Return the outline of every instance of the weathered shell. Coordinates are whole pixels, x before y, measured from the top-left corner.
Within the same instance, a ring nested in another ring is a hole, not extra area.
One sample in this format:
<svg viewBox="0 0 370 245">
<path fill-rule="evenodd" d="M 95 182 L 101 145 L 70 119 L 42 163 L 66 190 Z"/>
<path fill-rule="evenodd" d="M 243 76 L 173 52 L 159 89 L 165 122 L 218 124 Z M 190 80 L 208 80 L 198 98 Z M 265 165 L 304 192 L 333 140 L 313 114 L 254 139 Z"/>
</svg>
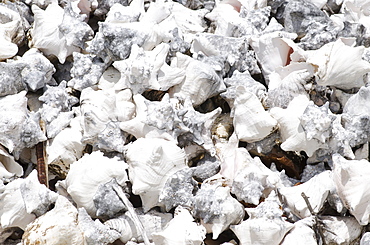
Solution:
<svg viewBox="0 0 370 245">
<path fill-rule="evenodd" d="M 56 200 L 58 195 L 39 183 L 36 170 L 35 170 L 25 179 L 18 179 L 11 182 L 5 186 L 1 187 L 0 192 L 0 223 L 2 228 L 13 227 L 19 227 L 24 230 L 28 224 L 32 222 L 37 217 L 42 215 L 48 211 L 50 207 Z"/>
<path fill-rule="evenodd" d="M 280 203 L 274 193 L 271 193 L 269 197 L 255 208 L 247 208 L 246 210 L 250 216 L 250 218 L 242 222 L 241 224 L 230 227 L 239 239 L 241 245 L 256 244 L 260 245 L 265 244 L 280 244 L 285 235 L 294 225 L 284 220 L 282 216 L 283 212 L 280 208 Z"/>
<path fill-rule="evenodd" d="M 78 212 L 76 208 L 63 196 L 59 196 L 55 203 L 55 207 L 44 215 L 39 217 L 33 222 L 29 224 L 26 228 L 22 238 L 24 244 L 56 245 L 60 244 L 73 245 L 80 245 L 84 244 L 84 236 L 81 230 L 79 229 L 77 220 Z"/>
<path fill-rule="evenodd" d="M 206 231 L 204 227 L 194 222 L 192 217 L 188 210 L 180 206 L 175 211 L 175 216 L 166 226 L 163 231 L 152 233 L 154 245 L 181 245 L 188 244 L 199 245 L 203 244 L 203 240 L 205 239 Z"/>
<path fill-rule="evenodd" d="M 102 152 L 97 151 L 90 154 L 86 154 L 80 159 L 72 164 L 65 180 L 61 181 L 60 183 L 76 203 L 78 207 L 84 207 L 91 217 L 97 217 L 97 208 L 94 203 L 94 197 L 98 190 L 100 184 L 105 184 L 113 179 L 115 179 L 120 186 L 125 186 L 125 182 L 129 180 L 126 173 L 127 165 L 126 163 L 115 158 L 110 159 L 110 158 L 104 156 Z"/>
<path fill-rule="evenodd" d="M 33 27 L 30 32 L 31 37 L 30 44 L 31 47 L 35 47 L 39 49 L 47 55 L 55 55 L 62 64 L 64 63 L 66 58 L 74 52 L 80 51 L 81 48 L 84 48 L 84 42 L 92 38 L 93 32 L 91 28 L 87 24 L 83 22 L 84 16 L 74 13 L 71 7 L 67 7 L 64 9 L 59 6 L 57 2 L 55 2 L 47 6 L 45 10 L 41 9 L 36 5 L 32 5 L 32 11 L 34 14 L 35 19 Z"/>
<path fill-rule="evenodd" d="M 308 98 L 304 95 L 300 95 L 295 98 L 291 101 L 286 109 L 283 109 L 279 107 L 275 107 L 270 110 L 271 115 L 278 121 L 279 125 L 279 130 L 281 135 L 282 141 L 281 148 L 285 151 L 295 151 L 299 152 L 303 150 L 307 153 L 308 156 L 312 156 L 315 151 L 321 147 L 320 143 L 314 139 L 308 140 L 305 132 L 302 126 L 299 118 L 304 112 L 309 104 Z"/>
<path fill-rule="evenodd" d="M 169 44 L 162 43 L 154 48 L 152 51 L 145 51 L 137 45 L 135 43 L 131 48 L 131 52 L 129 58 L 121 61 L 114 62 L 113 65 L 117 70 L 121 72 L 121 78 L 115 86 L 116 89 L 123 89 L 130 88 L 134 95 L 151 89 L 153 90 L 166 91 L 171 87 L 180 83 L 185 79 L 185 71 L 178 67 L 169 66 L 165 61 L 170 48 Z"/>
<path fill-rule="evenodd" d="M 72 119 L 69 126 L 56 135 L 54 138 L 47 141 L 46 150 L 47 157 L 46 158 L 49 169 L 55 174 L 63 178 L 65 178 L 69 170 L 70 165 L 74 162 L 78 160 L 82 157 L 86 144 L 82 142 L 82 132 L 81 122 L 82 118 L 80 114 L 78 116 Z"/>
<path fill-rule="evenodd" d="M 138 215 L 139 219 L 141 222 L 147 235 L 149 240 L 152 240 L 152 234 L 156 232 L 161 232 L 172 218 L 172 214 L 166 213 L 161 213 L 155 210 L 151 210 L 145 214 L 142 209 L 137 209 L 135 210 Z M 119 239 L 124 243 L 126 243 L 131 240 L 135 240 L 141 242 L 143 241 L 141 235 L 138 231 L 134 222 L 128 211 L 126 214 L 113 219 L 108 220 L 104 224 L 112 229 L 118 231 L 121 235 Z"/>
<path fill-rule="evenodd" d="M 18 47 L 17 45 L 24 37 L 24 32 L 22 24 L 21 16 L 16 12 L 2 5 L 0 8 L 0 20 L 1 18 L 0 25 L 0 61 L 10 58 L 16 55 L 18 51 Z"/>
<path fill-rule="evenodd" d="M 120 237 L 120 233 L 116 230 L 112 228 L 101 223 L 99 219 L 94 220 L 89 216 L 84 208 L 78 208 L 78 229 L 80 229 L 83 234 L 84 238 L 85 244 L 94 245 L 106 245 L 112 243 Z"/>
<path fill-rule="evenodd" d="M 187 160 L 185 157 L 185 152 L 174 143 L 174 142 L 156 138 L 140 138 L 126 146 L 125 157 L 129 166 L 129 174 L 132 185 L 132 192 L 136 195 L 140 195 L 141 199 L 142 199 L 144 211 L 147 211 L 151 208 L 160 205 L 159 200 L 159 196 L 168 178 L 177 171 L 187 167 Z"/>
<path fill-rule="evenodd" d="M 343 202 L 346 207 L 356 219 L 360 225 L 366 225 L 369 223 L 370 211 L 370 206 L 367 204 L 370 198 L 369 193 L 369 186 L 367 183 L 368 179 L 366 178 L 370 163 L 366 160 L 347 160 L 338 154 L 334 154 L 333 157 L 333 180 L 339 196 Z"/>
<path fill-rule="evenodd" d="M 46 125 L 46 131 L 48 138 L 53 138 L 62 130 L 70 124 L 70 120 L 73 118 L 74 114 L 71 110 L 72 106 L 79 102 L 77 98 L 67 93 L 66 86 L 66 82 L 62 81 L 58 86 L 50 86 L 46 85 L 46 89 L 43 95 L 39 97 L 40 101 L 44 102 L 40 111 L 42 120 Z"/>
<path fill-rule="evenodd" d="M 194 198 L 193 216 L 201 219 L 201 224 L 206 227 L 207 233 L 213 233 L 212 238 L 217 239 L 219 235 L 231 225 L 235 225 L 242 221 L 244 214 L 244 209 L 242 204 L 241 204 L 230 195 L 230 188 L 222 186 L 222 178 L 216 175 L 202 183 L 200 190 L 197 193 Z"/>
<path fill-rule="evenodd" d="M 0 131 L 3 132 L 0 136 L 0 143 L 12 153 L 17 160 L 20 152 L 23 148 L 29 148 L 35 146 L 39 142 L 46 140 L 46 138 L 39 125 L 39 113 L 30 113 L 27 108 L 27 99 L 25 96 L 26 92 L 23 91 L 17 94 L 5 96 L 0 98 Z"/>
<path fill-rule="evenodd" d="M 323 232 L 325 239 L 326 244 L 351 244 L 356 243 L 359 239 L 362 233 L 363 229 L 354 217 L 327 216 L 323 216 L 321 217 L 324 227 Z"/>
<path fill-rule="evenodd" d="M 77 52 L 73 52 L 73 65 L 70 71 L 72 79 L 68 81 L 68 86 L 80 91 L 84 89 L 94 85 L 98 82 L 104 71 L 107 67 L 107 64 L 98 57 L 94 55 L 88 54 L 82 54 Z"/>
<path fill-rule="evenodd" d="M 313 217 L 308 217 L 306 218 L 295 222 L 293 227 L 286 235 L 281 243 L 281 245 L 294 245 L 298 243 L 300 243 L 310 245 L 317 245 L 317 241 L 315 233 L 312 227 L 314 223 L 315 222 Z"/>
<path fill-rule="evenodd" d="M 268 113 L 270 112 L 265 111 L 262 105 L 257 96 L 246 90 L 244 86 L 238 86 L 236 90 L 237 97 L 234 103 L 234 118 L 233 122 L 236 134 L 239 140 L 248 142 L 252 142 L 264 139 L 268 135 L 272 133 L 277 125 L 277 121 Z"/>
<path fill-rule="evenodd" d="M 328 196 L 329 192 L 335 191 L 335 187 L 332 179 L 332 175 L 331 171 L 325 171 L 315 176 L 305 183 L 297 186 L 289 187 L 284 187 L 279 189 L 279 193 L 283 196 L 285 202 L 288 206 L 292 213 L 301 218 L 309 217 L 311 214 L 304 199 L 301 194 L 304 193 L 308 198 L 314 212 L 318 213 L 321 209 L 323 207 L 324 203 Z"/>
<path fill-rule="evenodd" d="M 173 87 L 170 91 L 171 97 L 176 97 L 182 100 L 189 98 L 194 106 L 199 105 L 209 98 L 219 93 L 224 91 L 226 87 L 222 80 L 211 66 L 196 60 L 188 56 L 184 55 L 180 53 L 176 53 L 176 57 L 171 65 L 178 68 L 184 69 L 186 73 L 185 80 L 181 83 Z"/>
<path fill-rule="evenodd" d="M 87 88 L 82 91 L 80 99 L 81 107 L 81 112 L 83 116 L 83 142 L 88 143 L 99 149 L 110 151 L 115 151 L 122 152 L 126 137 L 119 127 L 119 122 L 129 120 L 133 116 L 134 110 L 134 106 L 131 102 L 131 92 L 127 90 L 121 91 L 116 91 L 112 88 L 105 90 L 94 90 L 91 88 Z"/>
<path fill-rule="evenodd" d="M 305 89 L 304 85 L 313 77 L 314 73 L 314 68 L 312 65 L 302 62 L 291 62 L 289 65 L 275 69 L 276 70 L 269 75 L 269 89 L 267 98 L 265 102 L 265 106 L 269 108 L 276 107 L 286 108 L 291 101 L 298 95 L 305 95 L 308 99 L 309 96 Z"/>
<path fill-rule="evenodd" d="M 318 78 L 317 84 L 324 86 L 332 86 L 343 89 L 359 88 L 358 87 L 364 86 L 363 75 L 370 71 L 370 64 L 367 62 L 361 59 L 364 49 L 363 47 L 352 47 L 348 46 L 339 39 L 336 42 L 328 43 L 318 50 L 312 53 L 307 62 L 316 66 L 317 70 L 315 74 Z"/>
<path fill-rule="evenodd" d="M 246 203 L 257 205 L 259 204 L 261 198 L 265 198 L 269 195 L 272 190 L 282 186 L 279 175 L 273 172 L 264 165 L 258 157 L 256 157 L 251 161 L 247 161 L 245 167 L 238 172 L 233 180 L 231 192 L 237 197 L 239 201 L 243 201 Z"/>
</svg>

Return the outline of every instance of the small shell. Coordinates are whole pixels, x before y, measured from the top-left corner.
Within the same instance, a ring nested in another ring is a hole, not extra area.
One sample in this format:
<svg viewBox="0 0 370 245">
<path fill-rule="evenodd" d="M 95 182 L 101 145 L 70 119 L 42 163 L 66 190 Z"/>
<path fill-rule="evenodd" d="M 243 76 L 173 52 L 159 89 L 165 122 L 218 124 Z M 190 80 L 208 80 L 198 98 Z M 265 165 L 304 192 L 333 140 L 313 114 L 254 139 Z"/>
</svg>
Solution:
<svg viewBox="0 0 370 245">
<path fill-rule="evenodd" d="M 180 53 L 176 53 L 176 57 L 171 65 L 172 66 L 183 69 L 185 70 L 186 74 L 185 80 L 181 83 L 173 87 L 170 91 L 171 97 L 176 97 L 182 100 L 189 98 L 194 106 L 199 105 L 209 98 L 224 91 L 226 87 L 222 80 L 215 71 L 212 67 L 205 63 L 196 60 L 188 56 L 184 55 Z"/>
<path fill-rule="evenodd" d="M 167 225 L 162 231 L 153 233 L 153 241 L 155 245 L 181 245 L 186 244 L 199 245 L 203 244 L 203 240 L 205 239 L 206 231 L 204 227 L 195 223 L 193 218 L 187 209 L 179 207 L 175 210 L 175 216 Z"/>
<path fill-rule="evenodd" d="M 213 233 L 212 239 L 217 239 L 219 235 L 231 225 L 235 225 L 242 221 L 244 214 L 244 206 L 231 196 L 229 187 L 223 187 L 222 178 L 219 179 L 215 176 L 202 183 L 200 190 L 197 193 L 194 198 L 194 203 L 193 216 L 201 219 L 202 225 L 206 227 L 208 233 Z"/>
<path fill-rule="evenodd" d="M 129 172 L 130 180 L 132 183 L 132 192 L 136 195 L 140 195 L 141 199 L 142 199 L 144 211 L 147 211 L 153 207 L 160 205 L 162 206 L 159 202 L 159 196 L 168 178 L 178 171 L 187 167 L 187 160 L 185 157 L 185 152 L 173 142 L 162 139 L 152 138 L 140 138 L 126 146 L 125 157 L 129 166 Z"/>
<path fill-rule="evenodd" d="M 152 240 L 152 234 L 156 232 L 161 232 L 168 223 L 172 218 L 172 214 L 166 213 L 161 213 L 155 210 L 151 210 L 144 214 L 143 209 L 137 209 L 135 210 L 138 215 L 139 219 L 141 222 L 147 235 L 149 240 Z M 130 212 L 126 212 L 126 214 L 116 218 L 108 220 L 104 224 L 112 229 L 119 231 L 121 235 L 119 239 L 124 243 L 126 243 L 130 240 L 134 240 L 142 242 L 143 240 L 139 232 L 138 232 L 134 222 L 129 213 Z"/>
<path fill-rule="evenodd" d="M 315 74 L 318 78 L 317 84 L 324 86 L 332 86 L 343 89 L 347 89 L 358 88 L 364 85 L 363 76 L 366 73 L 370 71 L 370 64 L 361 58 L 364 51 L 364 47 L 352 47 L 345 45 L 339 38 L 336 42 L 328 43 L 318 50 L 312 53 L 308 59 L 307 62 L 312 64 L 318 68 Z M 327 57 L 324 59 L 321 57 Z"/>
<path fill-rule="evenodd" d="M 234 120 L 233 122 L 236 134 L 239 140 L 248 142 L 252 142 L 256 141 L 261 140 L 274 131 L 275 127 L 277 126 L 277 122 L 263 107 L 257 96 L 249 92 L 243 87 L 239 86 L 236 90 L 237 95 L 236 99 L 234 103 L 235 107 L 234 116 Z"/>
<path fill-rule="evenodd" d="M 0 27 L 0 61 L 10 58 L 16 55 L 18 51 L 18 45 L 17 47 L 18 42 L 22 40 L 24 36 L 24 30 L 23 30 L 21 17 L 18 13 L 3 5 L 0 8 L 0 20 L 1 18 Z"/>
<path fill-rule="evenodd" d="M 369 186 L 368 182 L 369 162 L 366 160 L 347 160 L 338 154 L 333 154 L 333 162 L 334 166 L 333 171 L 333 179 L 339 196 L 343 202 L 346 207 L 361 225 L 366 225 L 369 223 L 370 211 L 370 207 L 368 204 L 370 196 Z"/>
<path fill-rule="evenodd" d="M 93 199 L 97 191 L 100 184 L 105 184 L 115 178 L 120 186 L 125 186 L 125 183 L 128 179 L 126 172 L 127 167 L 126 163 L 115 158 L 110 159 L 110 158 L 103 156 L 103 153 L 97 151 L 90 154 L 91 155 L 86 154 L 76 162 L 71 165 L 66 179 L 60 182 L 60 183 L 76 203 L 78 208 L 84 207 L 91 217 L 96 217 L 97 213 L 97 209 L 94 203 Z"/>
<path fill-rule="evenodd" d="M 87 88 L 82 91 L 80 99 L 81 107 L 81 112 L 83 116 L 83 142 L 88 143 L 99 149 L 107 151 L 112 151 L 123 152 L 123 145 L 125 144 L 126 136 L 121 130 L 119 126 L 119 121 L 128 121 L 133 115 L 135 106 L 131 102 L 131 96 L 126 96 L 124 91 L 118 92 L 112 88 L 105 90 L 94 90 L 91 88 Z"/>
<path fill-rule="evenodd" d="M 135 94 L 141 94 L 145 91 L 150 89 L 154 90 L 165 91 L 171 87 L 180 83 L 185 79 L 185 71 L 179 68 L 168 65 L 165 61 L 170 48 L 169 44 L 162 43 L 154 48 L 152 51 L 145 51 L 137 45 L 135 43 L 131 48 L 131 52 L 129 58 L 121 61 L 114 62 L 113 65 L 117 70 L 121 72 L 121 78 L 115 86 L 116 89 L 122 89 L 129 88 Z"/>
<path fill-rule="evenodd" d="M 78 213 L 77 209 L 63 196 L 59 196 L 57 200 L 53 209 L 37 219 L 26 227 L 25 232 L 22 238 L 24 244 L 56 245 L 60 244 L 71 245 L 80 245 L 84 244 L 84 236 L 81 230 L 79 229 L 77 221 Z"/>
<path fill-rule="evenodd" d="M 284 220 L 282 216 L 283 212 L 280 208 L 280 203 L 277 199 L 276 195 L 272 193 L 265 201 L 260 204 L 255 208 L 248 208 L 246 209 L 250 217 L 250 218 L 242 222 L 241 224 L 230 227 L 239 239 L 241 245 L 255 244 L 262 245 L 262 244 L 277 245 L 281 242 L 285 235 L 294 225 Z"/>
</svg>

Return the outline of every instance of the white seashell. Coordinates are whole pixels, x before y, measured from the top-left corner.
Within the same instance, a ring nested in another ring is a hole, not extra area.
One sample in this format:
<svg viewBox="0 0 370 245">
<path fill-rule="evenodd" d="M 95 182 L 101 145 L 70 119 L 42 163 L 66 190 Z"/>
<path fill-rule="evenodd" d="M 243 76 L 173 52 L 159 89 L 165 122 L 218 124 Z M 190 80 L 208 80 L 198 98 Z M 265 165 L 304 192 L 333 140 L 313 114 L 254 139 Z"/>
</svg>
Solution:
<svg viewBox="0 0 370 245">
<path fill-rule="evenodd" d="M 213 157 L 216 153 L 212 138 L 212 133 L 211 129 L 218 116 L 221 114 L 222 109 L 220 108 L 215 109 L 212 111 L 204 114 L 197 112 L 191 104 L 190 99 L 186 99 L 183 104 L 183 107 L 177 108 L 176 114 L 181 123 L 175 128 L 180 128 L 179 133 L 185 135 L 185 138 L 188 137 L 195 143 L 201 146 L 211 154 Z"/>
<path fill-rule="evenodd" d="M 335 42 L 329 43 L 325 45 L 318 50 L 314 52 L 308 57 L 307 62 L 317 67 L 317 70 L 315 74 L 318 78 L 317 83 L 323 86 L 332 86 L 343 89 L 359 88 L 364 85 L 363 76 L 366 73 L 370 71 L 370 64 L 361 58 L 364 51 L 364 47 L 351 47 L 346 45 L 339 39 Z M 347 64 L 344 67 L 343 64 Z"/>
<path fill-rule="evenodd" d="M 78 208 L 78 227 L 82 232 L 85 240 L 85 244 L 94 245 L 106 245 L 112 243 L 120 237 L 120 233 L 112 228 L 101 223 L 99 219 L 94 220 L 89 216 L 84 208 Z"/>
<path fill-rule="evenodd" d="M 276 244 L 277 245 L 282 241 L 285 235 L 294 225 L 284 220 L 282 216 L 283 212 L 280 208 L 281 203 L 277 199 L 276 195 L 272 192 L 269 197 L 255 208 L 247 208 L 246 210 L 251 217 L 240 224 L 229 227 L 236 235 L 239 239 L 241 245 L 255 244 L 258 245 L 267 244 L 272 245 Z"/>
<path fill-rule="evenodd" d="M 9 150 L 9 152 L 14 154 L 15 159 L 18 159 L 20 151 L 24 148 L 30 148 L 34 146 L 39 142 L 47 140 L 39 125 L 39 114 L 27 111 L 27 99 L 25 96 L 26 92 L 24 91 L 17 94 L 5 96 L 0 98 L 0 131 L 3 132 L 0 136 L 0 143 Z"/>
<path fill-rule="evenodd" d="M 264 138 L 271 133 L 272 133 L 277 125 L 277 121 L 266 111 L 264 109 L 261 103 L 257 97 L 253 94 L 245 89 L 245 87 L 240 86 L 236 88 L 236 99 L 234 103 L 234 118 L 233 122 L 236 134 L 239 140 L 248 142 L 252 142 L 260 140 Z"/>
<path fill-rule="evenodd" d="M 152 233 L 154 245 L 184 245 L 188 244 L 199 245 L 203 244 L 203 240 L 205 239 L 206 231 L 204 227 L 195 223 L 193 218 L 187 209 L 180 206 L 175 210 L 175 215 L 173 219 L 167 224 L 163 231 Z"/>
<path fill-rule="evenodd" d="M 159 196 L 168 178 L 176 172 L 187 167 L 187 160 L 185 157 L 185 152 L 173 142 L 162 139 L 152 138 L 140 138 L 126 146 L 125 157 L 129 166 L 129 174 L 132 185 L 132 192 L 136 195 L 140 195 L 143 205 L 144 211 L 147 211 L 153 207 L 160 205 L 161 207 L 163 205 L 159 203 Z"/>
<path fill-rule="evenodd" d="M 309 96 L 305 89 L 304 85 L 313 77 L 314 73 L 314 68 L 312 65 L 302 62 L 292 62 L 288 65 L 283 67 L 278 68 L 273 72 L 269 76 L 269 90 L 267 98 L 265 103 L 268 108 L 279 107 L 286 108 L 291 100 L 295 97 L 299 95 L 305 95 L 308 99 Z"/>
<path fill-rule="evenodd" d="M 155 102 L 151 102 L 147 100 L 140 94 L 135 94 L 133 98 L 135 105 L 136 115 L 133 119 L 125 121 L 120 122 L 119 127 L 124 131 L 135 136 L 136 138 L 151 137 L 163 138 L 169 140 L 175 140 L 174 137 L 164 130 L 165 129 L 171 130 L 174 129 L 173 124 L 174 124 L 173 119 L 174 118 L 172 106 L 170 106 L 170 101 L 168 96 L 164 96 L 161 102 Z M 148 104 L 150 107 L 152 103 L 153 103 L 153 106 L 159 106 L 161 113 L 157 113 L 157 111 L 148 111 Z"/>
<path fill-rule="evenodd" d="M 42 108 L 40 109 L 41 117 L 43 121 L 46 125 L 46 131 L 48 138 L 53 138 L 62 130 L 69 125 L 70 121 L 73 117 L 74 113 L 70 110 L 72 106 L 79 102 L 77 98 L 67 93 L 66 86 L 66 82 L 62 81 L 58 86 L 50 86 L 46 85 L 46 89 L 43 95 L 39 97 L 40 101 L 44 102 Z"/>
<path fill-rule="evenodd" d="M 318 245 L 315 233 L 312 227 L 314 223 L 315 222 L 313 217 L 308 217 L 306 218 L 295 222 L 293 227 L 286 235 L 281 243 L 281 245 L 295 245 L 299 243 L 301 243 L 307 245 Z"/>
<path fill-rule="evenodd" d="M 248 58 L 251 54 L 248 49 L 248 43 L 245 37 L 238 38 L 224 37 L 224 36 L 207 33 L 197 33 L 193 41 L 190 51 L 194 54 L 195 58 L 199 54 L 203 54 L 208 57 L 213 58 L 218 57 L 228 63 L 230 67 L 237 69 L 239 71 L 243 72 L 248 69 L 250 71 L 254 65 L 249 59 Z M 258 67 L 253 68 L 257 71 Z M 224 69 L 226 73 L 228 69 Z"/>
<path fill-rule="evenodd" d="M 281 148 L 285 151 L 295 151 L 299 152 L 303 150 L 309 157 L 312 156 L 315 151 L 321 147 L 321 145 L 318 141 L 314 139 L 308 140 L 305 132 L 303 128 L 299 119 L 303 114 L 309 104 L 308 98 L 304 94 L 296 97 L 291 101 L 286 109 L 275 107 L 270 110 L 270 114 L 278 121 L 279 125 L 279 130 L 281 135 L 282 141 Z"/>
<path fill-rule="evenodd" d="M 112 6 L 107 14 L 105 21 L 107 22 L 114 23 L 124 23 L 135 22 L 139 20 L 140 16 L 144 15 L 145 11 L 144 10 L 144 1 L 142 0 L 135 0 L 131 2 L 129 6 L 124 6 L 118 3 L 116 3 Z"/>
<path fill-rule="evenodd" d="M 362 233 L 363 229 L 354 217 L 327 216 L 322 216 L 321 219 L 325 229 L 323 229 L 323 234 L 325 238 L 325 242 L 328 244 L 353 244 L 358 240 Z"/>
<path fill-rule="evenodd" d="M 128 91 L 123 92 L 115 91 L 113 88 L 105 90 L 94 90 L 91 88 L 87 88 L 82 91 L 80 99 L 81 107 L 81 112 L 83 116 L 83 142 L 88 143 L 101 150 L 123 152 L 123 145 L 125 144 L 126 136 L 119 127 L 119 121 L 128 121 L 133 115 L 135 106 L 131 102 L 131 93 Z"/>
<path fill-rule="evenodd" d="M 193 216 L 197 218 L 201 219 L 201 223 L 206 229 L 208 234 L 213 232 L 212 239 L 217 239 L 219 235 L 231 225 L 239 224 L 243 220 L 244 214 L 244 206 L 231 196 L 229 187 L 223 187 L 224 181 L 225 180 L 216 175 L 208 179 L 203 182 L 200 189 L 195 196 L 194 199 Z"/>
<path fill-rule="evenodd" d="M 77 221 L 78 213 L 77 209 L 63 196 L 59 196 L 55 203 L 55 207 L 44 215 L 40 217 L 33 222 L 29 224 L 26 228 L 22 238 L 24 244 L 57 245 L 57 244 L 76 245 L 84 245 L 84 237 L 82 231 L 79 229 Z"/>
<path fill-rule="evenodd" d="M 318 213 L 323 206 L 328 196 L 329 192 L 335 192 L 335 187 L 332 179 L 332 175 L 331 171 L 325 171 L 315 176 L 308 181 L 300 185 L 291 187 L 283 187 L 279 189 L 279 192 L 282 196 L 285 202 L 293 214 L 301 218 L 305 218 L 311 216 L 311 214 L 304 199 L 301 194 L 304 193 L 308 198 L 314 212 Z"/>
<path fill-rule="evenodd" d="M 209 98 L 224 91 L 226 88 L 222 80 L 216 73 L 214 69 L 208 65 L 183 54 L 177 52 L 176 57 L 171 65 L 172 66 L 183 69 L 185 70 L 186 74 L 185 80 L 181 83 L 172 87 L 169 92 L 171 97 L 175 97 L 181 100 L 185 100 L 185 98 L 189 98 L 194 106 L 199 105 Z"/>
<path fill-rule="evenodd" d="M 297 35 L 294 33 L 288 33 L 274 32 L 265 34 L 259 37 L 255 37 L 251 39 L 251 45 L 254 50 L 256 54 L 257 59 L 262 66 L 262 71 L 264 76 L 267 83 L 269 82 L 269 75 L 277 69 L 285 66 L 289 64 L 291 59 L 291 52 L 298 48 L 290 41 L 295 39 Z M 282 38 L 281 35 L 287 36 L 287 38 Z"/>
<path fill-rule="evenodd" d="M 236 70 L 230 78 L 226 78 L 225 77 L 224 82 L 228 89 L 224 92 L 220 94 L 228 103 L 231 109 L 231 113 L 230 116 L 233 117 L 234 115 L 234 104 L 235 100 L 239 94 L 237 88 L 240 86 L 244 86 L 246 91 L 248 91 L 257 96 L 258 99 L 262 101 L 266 96 L 267 95 L 265 86 L 258 82 L 253 79 L 248 71 L 241 73 L 237 71 Z"/>
<path fill-rule="evenodd" d="M 333 179 L 339 196 L 343 202 L 345 206 L 356 219 L 360 225 L 366 225 L 369 223 L 370 211 L 370 206 L 367 204 L 370 197 L 368 193 L 369 193 L 367 181 L 367 174 L 369 162 L 365 160 L 347 160 L 338 154 L 334 154 L 333 157 Z"/>
<path fill-rule="evenodd" d="M 66 179 L 60 182 L 60 183 L 76 203 L 78 208 L 84 207 L 91 217 L 97 217 L 97 208 L 94 203 L 94 197 L 97 192 L 100 184 L 105 184 L 115 178 L 120 186 L 125 186 L 125 182 L 129 180 L 126 173 L 127 165 L 126 163 L 115 158 L 104 157 L 102 152 L 94 152 L 89 155 L 86 154 L 76 162 L 71 165 Z"/>
<path fill-rule="evenodd" d="M 35 170 L 25 179 L 18 179 L 11 182 L 5 186 L 2 186 L 0 190 L 0 223 L 2 228 L 13 227 L 19 227 L 24 230 L 28 224 L 32 222 L 37 217 L 42 215 L 47 212 L 50 207 L 55 201 L 58 195 L 39 183 L 36 170 Z"/>
<path fill-rule="evenodd" d="M 143 225 L 145 231 L 148 236 L 148 240 L 152 240 L 152 234 L 156 232 L 161 232 L 165 227 L 172 219 L 172 214 L 166 213 L 161 213 L 155 210 L 151 210 L 145 214 L 141 209 L 136 209 L 139 219 Z M 141 242 L 143 241 L 141 235 L 138 231 L 133 220 L 127 211 L 126 214 L 116 218 L 108 220 L 104 224 L 112 229 L 119 231 L 121 235 L 119 239 L 124 243 L 126 243 L 130 240 L 135 240 Z"/>
<path fill-rule="evenodd" d="M 180 83 L 185 79 L 185 71 L 180 69 L 180 68 L 169 66 L 165 61 L 170 48 L 168 44 L 163 43 L 158 45 L 151 51 L 145 51 L 136 44 L 132 45 L 129 58 L 121 61 L 114 62 L 113 65 L 117 70 L 121 72 L 121 78 L 115 86 L 116 89 L 123 89 L 130 88 L 134 95 L 151 89 L 154 90 L 166 91 L 171 87 Z"/>
<path fill-rule="evenodd" d="M 79 15 L 73 12 L 72 8 L 68 6 L 63 10 L 56 1 L 47 6 L 45 10 L 40 9 L 37 5 L 32 5 L 32 11 L 34 14 L 35 19 L 33 27 L 30 32 L 31 38 L 30 43 L 30 47 L 35 47 L 42 51 L 46 55 L 54 55 L 58 58 L 59 62 L 63 64 L 66 58 L 74 52 L 78 52 L 82 48 L 84 48 L 84 42 L 92 38 L 93 32 L 91 28 L 82 20 L 86 17 Z"/>
<path fill-rule="evenodd" d="M 1 18 L 0 27 L 0 61 L 11 58 L 17 54 L 18 50 L 18 42 L 22 41 L 24 35 L 24 31 L 22 25 L 22 20 L 20 14 L 10 9 L 3 5 L 0 8 L 0 14 Z"/>
<path fill-rule="evenodd" d="M 265 198 L 269 195 L 271 191 L 277 188 L 283 186 L 280 180 L 279 173 L 273 172 L 264 165 L 258 157 L 255 157 L 252 161 L 248 161 L 243 169 L 241 169 L 239 173 L 238 172 L 233 180 L 231 192 L 237 197 L 239 201 L 243 201 L 246 203 L 257 205 L 260 203 L 260 198 Z"/>
<path fill-rule="evenodd" d="M 80 123 L 82 119 L 81 115 L 72 119 L 70 123 L 70 126 L 64 129 L 52 139 L 47 140 L 46 151 L 47 156 L 46 158 L 48 166 L 50 171 L 59 176 L 65 178 L 69 170 L 71 164 L 81 158 L 86 145 L 85 143 L 82 143 L 82 136 L 83 132 Z"/>
<path fill-rule="evenodd" d="M 14 157 L 9 154 L 4 147 L 0 145 L 0 177 L 1 183 L 5 181 L 5 182 L 9 182 L 12 179 L 16 177 L 21 177 L 23 174 L 23 169 L 14 159 Z"/>
</svg>

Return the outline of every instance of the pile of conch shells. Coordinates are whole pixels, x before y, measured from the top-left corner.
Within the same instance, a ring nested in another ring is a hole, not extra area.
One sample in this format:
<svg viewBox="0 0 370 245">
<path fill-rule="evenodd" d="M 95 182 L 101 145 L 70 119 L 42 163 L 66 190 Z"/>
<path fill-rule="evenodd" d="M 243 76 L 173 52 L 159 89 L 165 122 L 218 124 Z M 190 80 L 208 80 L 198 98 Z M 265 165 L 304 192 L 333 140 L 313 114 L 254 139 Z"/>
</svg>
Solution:
<svg viewBox="0 0 370 245">
<path fill-rule="evenodd" d="M 351 244 L 370 245 L 370 78 L 370 2 L 364 0 L 62 0 L 2 0 L 0 4 L 0 245 L 102 245 L 115 244 L 194 245 L 207 244 L 242 245 Z"/>
</svg>

